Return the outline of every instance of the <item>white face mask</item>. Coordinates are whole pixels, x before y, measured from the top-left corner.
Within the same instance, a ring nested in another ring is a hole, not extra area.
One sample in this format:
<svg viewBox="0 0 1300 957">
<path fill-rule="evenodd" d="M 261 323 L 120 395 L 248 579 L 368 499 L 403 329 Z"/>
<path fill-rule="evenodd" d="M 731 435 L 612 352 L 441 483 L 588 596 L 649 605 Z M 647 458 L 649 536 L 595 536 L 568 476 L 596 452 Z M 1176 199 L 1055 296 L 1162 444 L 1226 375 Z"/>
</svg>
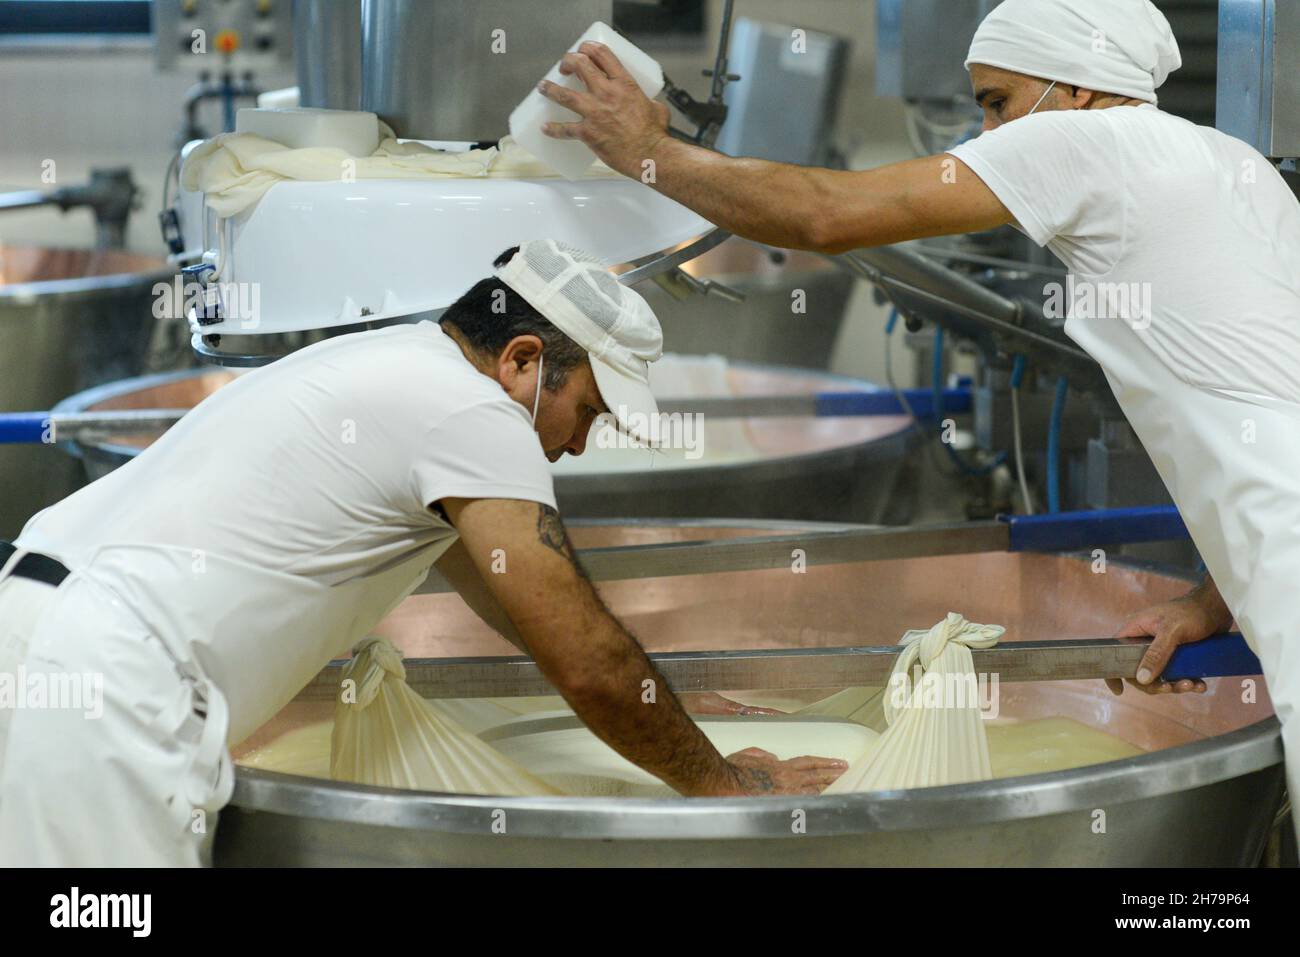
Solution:
<svg viewBox="0 0 1300 957">
<path fill-rule="evenodd" d="M 1055 87 L 1057 85 L 1057 81 L 1053 81 L 1036 104 L 1025 116 L 1031 115 L 1038 109 Z"/>
<path fill-rule="evenodd" d="M 534 404 L 532 411 L 532 423 L 535 429 L 537 415 L 539 410 L 541 390 L 542 389 L 544 362 L 544 356 L 539 355 L 538 373 Z"/>
</svg>

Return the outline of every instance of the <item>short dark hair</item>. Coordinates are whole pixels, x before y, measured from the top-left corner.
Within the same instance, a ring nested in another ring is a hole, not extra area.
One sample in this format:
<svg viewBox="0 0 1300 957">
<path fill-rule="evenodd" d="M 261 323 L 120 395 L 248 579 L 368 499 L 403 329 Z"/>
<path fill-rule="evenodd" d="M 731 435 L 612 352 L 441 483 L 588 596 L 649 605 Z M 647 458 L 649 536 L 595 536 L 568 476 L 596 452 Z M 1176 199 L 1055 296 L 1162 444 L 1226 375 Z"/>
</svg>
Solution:
<svg viewBox="0 0 1300 957">
<path fill-rule="evenodd" d="M 563 387 L 573 369 L 587 359 L 588 352 L 557 328 L 521 296 L 498 278 L 494 276 L 480 280 L 447 309 L 439 319 L 440 324 L 453 326 L 473 350 L 484 356 L 498 356 L 511 340 L 522 335 L 535 335 L 542 341 L 544 360 L 544 387 L 551 392 Z M 495 259 L 494 266 L 499 268 L 508 263 L 519 250 L 517 245 L 506 250 Z"/>
</svg>

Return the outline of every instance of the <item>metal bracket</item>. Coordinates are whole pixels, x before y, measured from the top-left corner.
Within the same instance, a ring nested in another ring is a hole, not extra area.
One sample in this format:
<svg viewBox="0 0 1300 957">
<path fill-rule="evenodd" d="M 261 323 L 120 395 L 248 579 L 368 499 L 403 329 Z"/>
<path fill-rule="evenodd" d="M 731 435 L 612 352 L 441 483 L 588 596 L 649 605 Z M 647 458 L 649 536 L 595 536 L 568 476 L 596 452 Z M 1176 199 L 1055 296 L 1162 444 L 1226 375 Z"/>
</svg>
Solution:
<svg viewBox="0 0 1300 957">
<path fill-rule="evenodd" d="M 652 280 L 677 300 L 683 301 L 694 295 L 708 296 L 712 295 L 730 302 L 740 303 L 746 300 L 745 294 L 709 278 L 698 278 L 687 273 L 679 266 L 669 271 L 656 276 Z"/>
<path fill-rule="evenodd" d="M 687 262 L 697 258 L 720 244 L 731 236 L 729 232 L 716 227 L 697 239 L 671 252 L 649 261 L 618 276 L 618 281 L 624 285 L 631 286 L 668 272 Z"/>
<path fill-rule="evenodd" d="M 1170 506 L 1150 506 L 1027 516 L 999 516 L 1009 529 L 1009 551 L 1058 551 L 1084 549 L 1104 545 L 1188 539 L 1189 533 L 1177 508 Z"/>
<path fill-rule="evenodd" d="M 193 334 L 191 341 L 191 345 L 194 352 L 203 362 L 218 366 L 232 368 L 256 368 L 269 364 L 281 356 L 266 354 L 248 354 L 222 351 L 219 347 L 221 335 L 211 335 Z M 210 344 L 208 340 L 215 340 Z"/>
</svg>

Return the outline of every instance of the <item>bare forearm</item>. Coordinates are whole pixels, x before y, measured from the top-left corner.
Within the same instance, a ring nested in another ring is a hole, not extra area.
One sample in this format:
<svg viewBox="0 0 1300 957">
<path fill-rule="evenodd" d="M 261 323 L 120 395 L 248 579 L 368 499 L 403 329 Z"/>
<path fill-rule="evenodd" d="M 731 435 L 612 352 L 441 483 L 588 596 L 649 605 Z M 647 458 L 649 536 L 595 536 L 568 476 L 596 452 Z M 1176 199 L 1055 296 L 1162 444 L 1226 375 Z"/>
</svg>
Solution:
<svg viewBox="0 0 1300 957">
<path fill-rule="evenodd" d="M 515 622 L 541 671 L 594 733 L 619 753 L 687 796 L 737 792 L 735 773 L 687 714 L 635 639 L 612 616 L 590 583 L 567 572 L 564 565 L 551 565 L 551 574 L 527 607 L 514 609 Z M 580 567 L 557 515 L 543 508 L 544 535 L 571 564 L 571 570 Z M 562 608 L 550 603 L 558 598 Z"/>
<path fill-rule="evenodd" d="M 671 137 L 668 106 L 648 99 L 606 46 L 589 43 L 562 58 L 561 73 L 580 76 L 586 92 L 544 81 L 538 86 L 544 95 L 582 118 L 579 122 L 551 122 L 542 127 L 546 135 L 583 142 L 614 170 L 651 186 L 735 235 L 770 245 L 832 253 L 935 236 L 985 230 L 1011 221 L 1010 213 L 979 178 L 955 157 L 941 154 L 865 171 L 830 170 L 722 155 Z"/>
<path fill-rule="evenodd" d="M 917 239 L 989 229 L 1011 221 L 1010 213 L 977 177 L 954 158 L 942 154 L 860 171 L 829 170 L 744 158 L 733 158 L 665 137 L 651 148 L 653 187 L 737 236 L 770 245 L 835 254 L 858 248 L 879 246 Z M 643 176 L 641 169 L 623 169 L 628 175 Z"/>
<path fill-rule="evenodd" d="M 657 776 L 687 796 L 736 792 L 734 772 L 683 709 L 666 682 L 642 650 L 608 613 L 603 610 L 585 616 L 585 648 L 580 665 L 570 662 L 554 680 L 580 718 L 603 740 L 627 759 Z"/>
<path fill-rule="evenodd" d="M 540 669 L 592 730 L 615 750 L 686 795 L 724 794 L 763 789 L 757 772 L 739 772 L 727 763 L 683 710 L 633 637 L 614 619 L 584 575 L 558 513 L 548 505 L 518 501 L 450 500 L 446 502 L 451 519 L 462 531 L 466 552 Z M 509 564 L 493 575 L 489 554 L 499 547 Z M 448 563 L 455 566 L 457 555 L 448 551 Z"/>
<path fill-rule="evenodd" d="M 827 197 L 824 176 L 828 171 L 751 158 L 734 158 L 667 137 L 651 152 L 652 168 L 643 171 L 629 170 L 630 175 L 640 178 L 654 176 L 649 185 L 731 233 L 758 242 L 790 249 L 817 249 L 816 214 L 825 208 Z"/>
<path fill-rule="evenodd" d="M 719 794 L 732 789 L 735 782 L 731 769 L 690 719 L 641 648 L 604 609 L 594 609 L 574 632 L 587 635 L 591 647 L 584 650 L 580 665 L 568 660 L 562 670 L 550 675 L 544 665 L 541 670 L 558 687 L 577 715 L 604 741 L 632 762 L 655 773 L 681 793 Z M 526 654 L 529 649 L 528 643 L 480 579 L 457 589 L 465 601 L 490 626 Z"/>
</svg>

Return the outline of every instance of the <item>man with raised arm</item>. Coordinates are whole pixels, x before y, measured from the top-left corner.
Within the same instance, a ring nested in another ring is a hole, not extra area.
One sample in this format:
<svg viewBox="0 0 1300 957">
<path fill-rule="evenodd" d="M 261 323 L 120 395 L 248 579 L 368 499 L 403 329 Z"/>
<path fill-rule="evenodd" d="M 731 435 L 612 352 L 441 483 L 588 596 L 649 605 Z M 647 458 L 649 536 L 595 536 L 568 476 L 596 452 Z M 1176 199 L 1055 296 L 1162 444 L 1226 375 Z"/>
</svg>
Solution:
<svg viewBox="0 0 1300 957">
<path fill-rule="evenodd" d="M 591 42 L 563 58 L 561 72 L 582 78 L 586 90 L 572 90 L 542 81 L 541 92 L 578 115 L 574 122 L 547 124 L 549 136 L 582 140 L 611 168 L 647 183 L 734 234 L 770 245 L 831 253 L 1013 225 L 1066 263 L 1079 295 L 1064 330 L 1100 364 L 1119 404 L 1169 489 L 1210 574 L 1183 599 L 1140 612 L 1120 628 L 1121 636 L 1155 636 L 1137 674 L 1138 685 L 1151 692 L 1204 691 L 1204 682 L 1158 680 L 1175 648 L 1237 625 L 1260 658 L 1287 753 L 1289 791 L 1300 795 L 1300 635 L 1295 624 L 1295 588 L 1300 575 L 1300 202 L 1277 169 L 1249 144 L 1159 110 L 1157 91 L 1182 60 L 1167 18 L 1148 0 L 1004 0 L 982 21 L 966 58 L 974 97 L 985 113 L 984 134 L 941 154 L 862 171 L 836 171 L 723 155 L 670 137 L 667 106 L 647 99 L 607 47 Z M 1115 287 L 1138 288 L 1149 310 L 1106 299 Z"/>
</svg>

